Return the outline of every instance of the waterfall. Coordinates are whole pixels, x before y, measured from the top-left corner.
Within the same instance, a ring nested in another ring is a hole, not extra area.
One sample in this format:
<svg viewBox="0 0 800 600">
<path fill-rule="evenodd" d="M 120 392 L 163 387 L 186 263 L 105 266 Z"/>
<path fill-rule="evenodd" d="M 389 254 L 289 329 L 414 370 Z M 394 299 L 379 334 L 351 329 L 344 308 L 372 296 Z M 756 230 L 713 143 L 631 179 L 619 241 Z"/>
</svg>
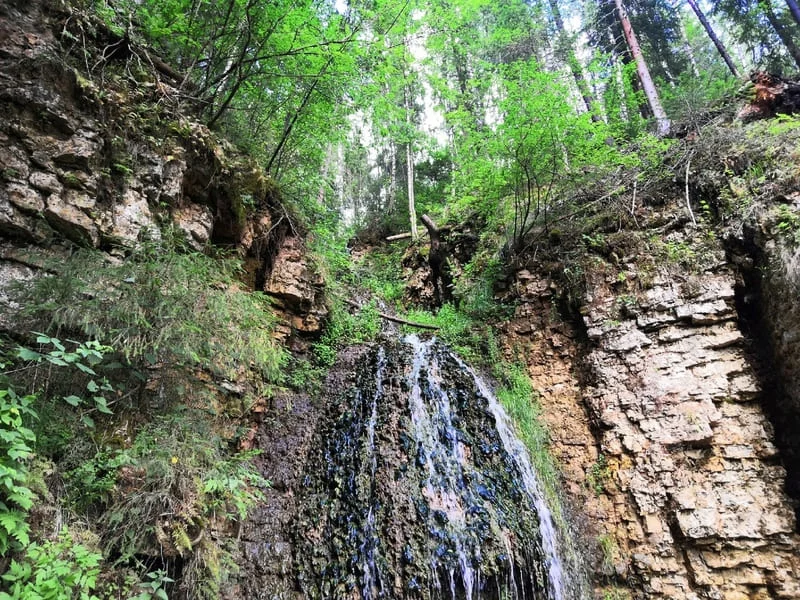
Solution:
<svg viewBox="0 0 800 600">
<path fill-rule="evenodd" d="M 565 581 L 565 574 L 559 548 L 560 544 L 559 537 L 552 513 L 548 505 L 541 485 L 531 462 L 526 448 L 514 433 L 507 413 L 483 380 L 469 367 L 453 354 L 454 359 L 471 374 L 480 393 L 488 402 L 489 409 L 495 417 L 498 432 L 502 438 L 505 451 L 514 461 L 520 473 L 520 482 L 532 506 L 540 517 L 540 532 L 547 566 L 549 587 L 554 600 L 572 600 L 565 591 L 568 587 Z"/>
<path fill-rule="evenodd" d="M 365 351 L 351 382 L 340 382 L 338 399 L 330 403 L 330 416 L 318 436 L 319 451 L 308 464 L 306 508 L 298 522 L 300 582 L 307 598 L 375 600 L 393 598 L 417 598 L 424 600 L 578 600 L 587 596 L 573 559 L 562 554 L 565 533 L 558 528 L 526 450 L 487 383 L 437 340 L 406 336 L 402 341 Z"/>
<path fill-rule="evenodd" d="M 370 472 L 370 500 L 364 530 L 364 542 L 361 549 L 362 560 L 361 564 L 363 575 L 362 594 L 363 600 L 371 600 L 380 596 L 381 592 L 384 588 L 380 573 L 375 561 L 378 542 L 375 526 L 374 483 L 377 466 L 377 460 L 375 444 L 375 434 L 378 413 L 377 409 L 378 401 L 382 397 L 384 369 L 386 365 L 386 358 L 384 348 L 379 348 L 377 359 L 376 374 L 376 389 L 372 397 L 370 415 L 367 425 L 367 442 L 366 446 Z"/>
</svg>

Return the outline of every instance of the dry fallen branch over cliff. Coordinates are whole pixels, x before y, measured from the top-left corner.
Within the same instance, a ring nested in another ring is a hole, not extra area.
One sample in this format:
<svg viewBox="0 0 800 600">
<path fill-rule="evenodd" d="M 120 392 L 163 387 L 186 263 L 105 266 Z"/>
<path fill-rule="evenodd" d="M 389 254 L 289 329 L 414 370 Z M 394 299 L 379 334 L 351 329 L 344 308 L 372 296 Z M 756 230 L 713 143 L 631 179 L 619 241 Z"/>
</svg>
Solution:
<svg viewBox="0 0 800 600">
<path fill-rule="evenodd" d="M 440 330 L 438 326 L 411 321 L 395 316 L 378 311 L 378 315 L 382 318 L 392 322 L 428 330 Z M 364 308 L 356 302 L 351 300 L 343 300 L 349 305 L 360 310 L 360 309 Z"/>
</svg>

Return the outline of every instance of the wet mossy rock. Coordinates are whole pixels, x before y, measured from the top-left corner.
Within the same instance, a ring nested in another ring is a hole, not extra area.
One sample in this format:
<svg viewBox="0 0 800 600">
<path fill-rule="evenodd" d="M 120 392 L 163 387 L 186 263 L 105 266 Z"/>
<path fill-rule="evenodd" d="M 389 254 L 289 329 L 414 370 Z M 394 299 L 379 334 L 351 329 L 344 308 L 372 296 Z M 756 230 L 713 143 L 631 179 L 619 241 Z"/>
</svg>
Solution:
<svg viewBox="0 0 800 600">
<path fill-rule="evenodd" d="M 297 525 L 296 558 L 299 581 L 304 597 L 319 599 L 370 598 L 565 598 L 583 598 L 584 589 L 575 568 L 564 578 L 568 560 L 559 554 L 561 542 L 548 510 L 533 499 L 537 493 L 518 448 L 503 428 L 502 410 L 482 383 L 464 364 L 437 342 L 413 339 L 376 347 L 367 353 L 340 399 L 331 403 L 306 466 L 306 492 Z"/>
</svg>

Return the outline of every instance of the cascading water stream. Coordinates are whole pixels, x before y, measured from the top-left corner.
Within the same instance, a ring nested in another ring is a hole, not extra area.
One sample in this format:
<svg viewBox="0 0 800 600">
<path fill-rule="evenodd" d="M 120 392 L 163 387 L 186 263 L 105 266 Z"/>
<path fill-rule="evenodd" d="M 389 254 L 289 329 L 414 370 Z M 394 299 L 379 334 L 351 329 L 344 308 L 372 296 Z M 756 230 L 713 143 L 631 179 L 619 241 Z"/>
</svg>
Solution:
<svg viewBox="0 0 800 600">
<path fill-rule="evenodd" d="M 375 558 L 378 542 L 375 530 L 374 482 L 377 469 L 377 458 L 375 450 L 375 434 L 378 413 L 377 408 L 378 402 L 383 392 L 383 380 L 386 363 L 385 349 L 381 347 L 378 352 L 375 378 L 376 382 L 376 388 L 372 398 L 370 416 L 367 425 L 367 455 L 370 467 L 370 501 L 364 528 L 365 538 L 361 549 L 363 578 L 362 595 L 364 600 L 374 600 L 374 590 L 378 591 L 378 598 L 384 588 L 380 573 L 376 566 Z"/>
<path fill-rule="evenodd" d="M 540 518 L 540 530 L 547 568 L 550 587 L 554 600 L 570 600 L 565 591 L 565 574 L 559 549 L 560 543 L 553 516 L 524 444 L 513 432 L 509 417 L 502 406 L 483 380 L 474 371 L 456 356 L 452 354 L 453 359 L 464 369 L 471 374 L 477 388 L 482 396 L 487 400 L 489 409 L 495 417 L 498 432 L 502 439 L 505 450 L 513 459 L 520 473 L 522 486 Z"/>
<path fill-rule="evenodd" d="M 454 540 L 460 574 L 467 600 L 472 600 L 477 574 L 473 566 L 480 558 L 480 547 L 471 545 L 466 531 L 465 508 L 454 490 L 462 490 L 466 488 L 463 471 L 464 453 L 459 444 L 457 432 L 453 424 L 448 395 L 438 386 L 434 393 L 430 395 L 432 402 L 426 403 L 423 398 L 420 374 L 423 364 L 429 362 L 428 351 L 434 341 L 421 342 L 416 338 L 407 338 L 414 349 L 414 355 L 411 375 L 412 389 L 409 398 L 412 428 L 419 450 L 418 460 L 425 465 L 427 472 L 423 492 L 431 507 L 444 512 L 448 521 L 449 534 Z M 451 594 L 455 597 L 455 577 L 449 572 Z M 434 573 L 437 569 L 436 556 L 431 568 Z M 432 372 L 436 364 L 431 362 L 428 365 Z M 445 440 L 445 444 L 440 443 L 439 434 Z"/>
<path fill-rule="evenodd" d="M 307 598 L 375 600 L 393 598 L 429 600 L 582 600 L 586 595 L 574 564 L 560 554 L 565 534 L 559 531 L 523 444 L 516 438 L 508 417 L 486 383 L 471 369 L 436 340 L 407 336 L 403 341 L 364 352 L 349 393 L 330 405 L 332 414 L 318 435 L 319 455 L 309 463 L 307 510 L 301 519 L 298 563 L 306 566 L 298 577 Z"/>
</svg>

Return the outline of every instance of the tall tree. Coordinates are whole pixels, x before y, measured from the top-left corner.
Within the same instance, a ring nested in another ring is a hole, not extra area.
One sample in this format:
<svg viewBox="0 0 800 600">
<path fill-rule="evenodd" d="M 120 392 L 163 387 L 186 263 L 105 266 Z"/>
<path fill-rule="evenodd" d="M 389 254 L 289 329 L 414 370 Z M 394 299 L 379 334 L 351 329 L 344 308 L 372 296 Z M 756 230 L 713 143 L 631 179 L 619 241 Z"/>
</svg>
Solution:
<svg viewBox="0 0 800 600">
<path fill-rule="evenodd" d="M 600 117 L 597 113 L 597 109 L 587 80 L 582 66 L 579 61 L 574 48 L 572 41 L 568 39 L 568 34 L 565 27 L 558 2 L 558 0 L 548 0 L 556 30 L 558 43 L 561 51 L 565 54 L 565 59 L 587 110 L 591 115 L 593 121 L 599 121 Z"/>
<path fill-rule="evenodd" d="M 616 9 L 615 0 L 598 0 L 593 3 L 587 3 L 586 28 L 590 45 L 599 51 L 600 70 L 599 74 L 603 81 L 602 96 L 606 118 L 616 134 L 625 137 L 636 136 L 644 120 L 653 116 L 641 90 L 641 82 L 636 74 L 635 61 L 626 42 Z"/>
<path fill-rule="evenodd" d="M 727 50 L 719 38 L 708 20 L 695 0 L 687 0 L 689 4 L 722 58 L 731 72 L 735 77 L 739 77 L 738 71 Z"/>
<path fill-rule="evenodd" d="M 637 32 L 637 38 L 642 49 L 642 53 L 654 79 L 661 79 L 672 84 L 676 83 L 681 75 L 689 66 L 689 62 L 681 47 L 681 23 L 678 12 L 674 8 L 669 0 L 625 0 L 625 7 L 633 30 Z"/>
<path fill-rule="evenodd" d="M 788 66 L 787 55 L 795 67 L 800 66 L 800 53 L 791 30 L 795 23 L 783 20 L 784 15 L 777 12 L 770 0 L 714 0 L 714 13 L 724 15 L 736 40 L 747 49 L 752 56 L 752 61 L 761 68 L 779 72 Z"/>
<path fill-rule="evenodd" d="M 794 19 L 797 24 L 800 25 L 800 7 L 795 0 L 786 0 L 787 4 Z"/>
<path fill-rule="evenodd" d="M 645 96 L 656 120 L 658 135 L 666 135 L 670 129 L 670 122 L 662 105 L 658 93 L 651 76 L 626 10 L 621 0 L 615 0 L 618 17 L 620 21 L 626 41 L 636 63 L 637 73 L 641 82 Z"/>
<path fill-rule="evenodd" d="M 762 0 L 758 3 L 762 6 L 768 20 L 781 40 L 797 66 L 800 67 L 800 47 L 798 47 L 791 32 L 776 13 L 772 5 L 771 0 Z"/>
<path fill-rule="evenodd" d="M 411 131 L 413 126 L 412 119 L 412 106 L 411 97 L 413 92 L 410 88 L 409 80 L 406 77 L 406 84 L 404 88 L 404 102 L 405 106 L 407 135 L 406 146 L 406 164 L 408 207 L 411 232 L 413 241 L 418 240 L 418 235 L 414 181 L 414 161 L 413 138 Z"/>
</svg>

